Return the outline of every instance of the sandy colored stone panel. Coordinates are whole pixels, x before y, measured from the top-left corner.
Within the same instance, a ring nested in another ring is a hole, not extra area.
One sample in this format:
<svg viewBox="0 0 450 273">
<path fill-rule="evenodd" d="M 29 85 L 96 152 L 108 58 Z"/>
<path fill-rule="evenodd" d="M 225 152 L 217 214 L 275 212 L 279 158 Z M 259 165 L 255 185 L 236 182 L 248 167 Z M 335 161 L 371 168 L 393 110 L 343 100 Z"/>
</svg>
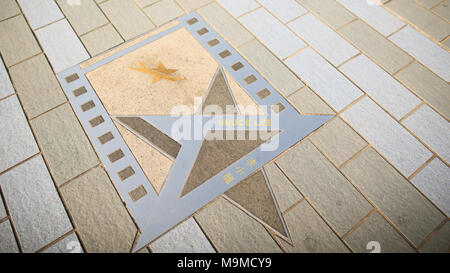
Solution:
<svg viewBox="0 0 450 273">
<path fill-rule="evenodd" d="M 159 1 L 160 0 L 136 0 L 137 3 L 143 8 L 150 5 L 155 3 Z"/>
<path fill-rule="evenodd" d="M 304 198 L 275 164 L 272 163 L 264 167 L 265 172 L 279 206 L 282 212 L 293 205 L 301 199 Z"/>
<path fill-rule="evenodd" d="M 20 9 L 17 4 L 15 0 L 4 0 L 0 2 L 0 21 L 19 14 L 21 13 Z"/>
<path fill-rule="evenodd" d="M 41 146 L 57 184 L 60 185 L 95 166 L 99 162 L 95 153 L 69 104 L 65 104 L 53 110 L 38 117 L 30 122 L 35 131 L 37 139 Z"/>
<path fill-rule="evenodd" d="M 296 0 L 298 2 L 314 12 L 327 22 L 331 26 L 336 29 L 350 22 L 357 18 L 353 14 L 338 3 L 333 0 L 319 0 L 321 1 L 313 0 Z"/>
<path fill-rule="evenodd" d="M 80 5 L 69 4 L 70 1 L 64 0 L 57 0 L 57 2 L 67 18 L 78 35 L 82 35 L 99 27 L 108 23 L 108 19 L 104 15 L 96 3 L 92 0 L 86 0 L 80 1 Z"/>
<path fill-rule="evenodd" d="M 159 26 L 172 20 L 184 14 L 184 12 L 178 5 L 174 0 L 163 0 L 148 7 L 144 9 L 145 11 L 156 25 Z"/>
<path fill-rule="evenodd" d="M 437 231 L 430 240 L 427 241 L 424 246 L 420 248 L 420 252 L 425 253 L 450 253 L 450 222 L 447 220 L 446 224 Z"/>
<path fill-rule="evenodd" d="M 289 96 L 288 101 L 295 107 L 303 114 L 317 114 L 334 115 L 335 113 L 319 96 L 312 91 L 309 87 L 305 86 L 297 92 L 296 92 Z"/>
<path fill-rule="evenodd" d="M 86 247 L 87 252 L 130 252 L 134 239 L 136 235 L 137 229 L 120 198 L 104 170 L 100 167 L 96 167 L 61 188 L 61 192 L 69 210 L 78 229 L 79 234 Z"/>
<path fill-rule="evenodd" d="M 185 10 L 189 12 L 194 10 L 207 4 L 208 3 L 214 1 L 212 0 L 177 0 L 177 1 Z"/>
<path fill-rule="evenodd" d="M 417 2 L 428 8 L 431 8 L 435 6 L 443 0 L 416 0 L 416 2 Z"/>
<path fill-rule="evenodd" d="M 450 3 L 447 1 L 446 1 L 433 9 L 434 12 L 448 21 L 450 21 Z"/>
</svg>

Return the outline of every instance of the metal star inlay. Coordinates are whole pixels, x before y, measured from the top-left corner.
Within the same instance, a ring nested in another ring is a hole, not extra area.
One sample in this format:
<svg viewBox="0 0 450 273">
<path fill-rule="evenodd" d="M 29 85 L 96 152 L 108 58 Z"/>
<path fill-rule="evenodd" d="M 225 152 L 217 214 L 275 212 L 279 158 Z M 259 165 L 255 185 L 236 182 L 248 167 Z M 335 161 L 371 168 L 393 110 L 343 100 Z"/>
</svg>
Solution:
<svg viewBox="0 0 450 273">
<path fill-rule="evenodd" d="M 187 78 L 183 77 L 182 78 L 173 76 L 174 73 L 178 71 L 178 69 L 167 69 L 161 61 L 159 61 L 157 68 L 152 69 L 147 67 L 148 66 L 144 63 L 140 63 L 140 67 L 136 68 L 130 68 L 133 70 L 145 73 L 146 74 L 152 75 L 153 77 L 152 83 L 155 83 L 163 79 L 176 82 L 176 81 L 187 80 L 185 79 Z"/>
</svg>

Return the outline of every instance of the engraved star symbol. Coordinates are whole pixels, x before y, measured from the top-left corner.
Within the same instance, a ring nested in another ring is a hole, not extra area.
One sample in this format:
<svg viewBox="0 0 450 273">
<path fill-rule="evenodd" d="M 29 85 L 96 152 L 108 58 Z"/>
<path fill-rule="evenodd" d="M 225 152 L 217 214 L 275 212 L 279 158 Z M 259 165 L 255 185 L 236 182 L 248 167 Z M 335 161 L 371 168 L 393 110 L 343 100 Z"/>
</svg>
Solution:
<svg viewBox="0 0 450 273">
<path fill-rule="evenodd" d="M 175 82 L 177 81 L 186 80 L 186 77 L 180 78 L 174 76 L 173 74 L 179 70 L 177 69 L 167 69 L 161 61 L 159 61 L 158 64 L 157 68 L 151 69 L 153 68 L 148 68 L 145 63 L 141 62 L 140 67 L 136 68 L 132 67 L 131 69 L 137 71 L 147 74 L 152 75 L 153 77 L 152 84 L 157 82 L 163 79 Z"/>
</svg>

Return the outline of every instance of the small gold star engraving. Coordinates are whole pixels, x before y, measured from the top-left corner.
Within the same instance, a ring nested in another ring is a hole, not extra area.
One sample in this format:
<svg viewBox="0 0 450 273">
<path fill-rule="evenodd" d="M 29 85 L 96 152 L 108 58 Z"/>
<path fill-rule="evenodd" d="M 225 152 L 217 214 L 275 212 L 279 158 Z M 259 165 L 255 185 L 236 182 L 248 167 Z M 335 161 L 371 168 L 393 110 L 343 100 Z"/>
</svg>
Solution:
<svg viewBox="0 0 450 273">
<path fill-rule="evenodd" d="M 163 79 L 175 82 L 177 81 L 186 80 L 186 77 L 180 78 L 173 75 L 174 73 L 178 71 L 178 69 L 167 69 L 161 61 L 159 61 L 157 68 L 151 69 L 153 68 L 148 68 L 144 62 L 140 63 L 140 67 L 138 68 L 130 68 L 133 70 L 145 73 L 153 76 L 152 84 L 153 83 L 155 83 Z"/>
</svg>

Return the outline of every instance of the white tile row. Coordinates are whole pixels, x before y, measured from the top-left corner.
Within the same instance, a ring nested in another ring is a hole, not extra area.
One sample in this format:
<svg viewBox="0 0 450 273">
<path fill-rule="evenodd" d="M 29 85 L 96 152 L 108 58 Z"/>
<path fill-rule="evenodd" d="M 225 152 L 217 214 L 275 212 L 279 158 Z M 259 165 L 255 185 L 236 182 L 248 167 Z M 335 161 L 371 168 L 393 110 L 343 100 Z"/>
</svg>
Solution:
<svg viewBox="0 0 450 273">
<path fill-rule="evenodd" d="M 38 28 L 49 24 L 65 17 L 54 0 L 38 0 L 40 1 L 32 0 L 17 0 L 24 13 L 27 19 L 33 30 Z"/>
</svg>

